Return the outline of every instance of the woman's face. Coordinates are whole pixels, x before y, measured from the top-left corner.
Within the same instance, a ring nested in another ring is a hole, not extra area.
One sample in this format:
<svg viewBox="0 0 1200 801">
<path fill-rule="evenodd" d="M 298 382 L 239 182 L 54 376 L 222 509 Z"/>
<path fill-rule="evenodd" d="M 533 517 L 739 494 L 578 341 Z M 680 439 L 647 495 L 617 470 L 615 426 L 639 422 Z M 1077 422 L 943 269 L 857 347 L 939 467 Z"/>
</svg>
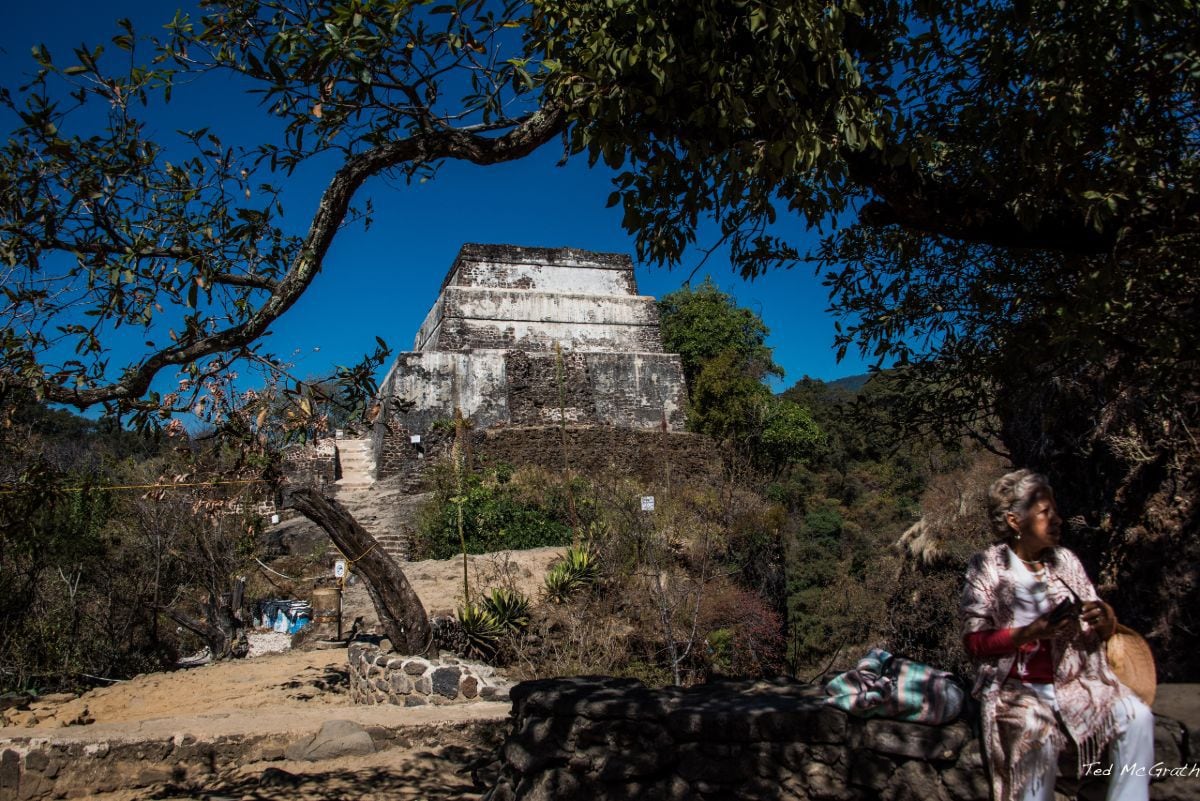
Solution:
<svg viewBox="0 0 1200 801">
<path fill-rule="evenodd" d="M 1009 524 L 1020 537 L 1019 542 L 1031 553 L 1038 553 L 1045 549 L 1055 547 L 1059 544 L 1062 520 L 1058 513 L 1053 493 L 1048 488 L 1036 492 L 1030 506 L 1022 519 L 1010 512 Z"/>
</svg>

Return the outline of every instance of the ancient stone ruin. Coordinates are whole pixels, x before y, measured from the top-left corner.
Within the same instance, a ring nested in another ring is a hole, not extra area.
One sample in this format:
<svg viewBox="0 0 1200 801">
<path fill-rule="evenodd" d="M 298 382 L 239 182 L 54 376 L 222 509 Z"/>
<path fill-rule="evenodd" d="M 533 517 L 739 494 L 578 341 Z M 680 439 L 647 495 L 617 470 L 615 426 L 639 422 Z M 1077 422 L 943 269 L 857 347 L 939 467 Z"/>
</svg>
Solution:
<svg viewBox="0 0 1200 801">
<path fill-rule="evenodd" d="M 746 801 L 988 801 L 990 794 L 980 748 L 969 718 L 942 726 L 855 717 L 827 704 L 823 687 L 789 680 L 728 680 L 687 688 L 650 689 L 633 679 L 578 677 L 525 682 L 512 687 L 508 737 L 499 755 L 497 780 L 484 801 L 603 801 L 723 799 Z M 1156 716 L 1152 801 L 1191 801 L 1200 797 L 1193 732 L 1172 717 Z M 1066 753 L 1061 764 L 1057 798 L 1086 801 L 1105 797 L 1102 778 L 1075 779 L 1075 753 Z"/>
<path fill-rule="evenodd" d="M 457 408 L 475 431 L 516 427 L 598 426 L 637 432 L 682 432 L 686 394 L 679 356 L 663 352 L 655 298 L 638 294 L 630 257 L 574 250 L 467 244 L 461 249 L 426 320 L 417 333 L 412 351 L 399 354 L 381 386 L 380 405 L 372 441 L 378 479 L 396 474 L 422 455 L 425 443 L 452 420 Z"/>
</svg>

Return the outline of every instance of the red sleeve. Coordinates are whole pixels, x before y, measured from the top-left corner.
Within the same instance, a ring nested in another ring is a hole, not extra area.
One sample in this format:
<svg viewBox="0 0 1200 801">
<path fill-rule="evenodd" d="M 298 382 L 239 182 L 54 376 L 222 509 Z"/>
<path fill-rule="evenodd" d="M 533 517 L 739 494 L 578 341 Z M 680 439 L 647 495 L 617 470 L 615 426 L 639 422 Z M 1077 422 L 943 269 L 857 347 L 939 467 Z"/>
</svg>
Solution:
<svg viewBox="0 0 1200 801">
<path fill-rule="evenodd" d="M 964 645 L 969 655 L 974 658 L 1000 656 L 1016 652 L 1018 648 L 1013 639 L 1014 631 L 1011 627 L 1006 629 L 971 632 L 964 637 Z"/>
</svg>

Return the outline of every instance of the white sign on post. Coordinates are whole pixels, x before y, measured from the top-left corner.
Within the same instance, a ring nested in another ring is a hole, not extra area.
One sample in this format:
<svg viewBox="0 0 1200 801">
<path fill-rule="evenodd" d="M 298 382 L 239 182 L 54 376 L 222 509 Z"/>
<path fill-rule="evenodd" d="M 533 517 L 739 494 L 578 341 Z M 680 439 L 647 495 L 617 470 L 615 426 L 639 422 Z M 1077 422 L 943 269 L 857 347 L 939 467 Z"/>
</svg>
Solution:
<svg viewBox="0 0 1200 801">
<path fill-rule="evenodd" d="M 346 562 L 343 560 L 336 560 L 334 566 L 334 576 L 339 579 L 344 578 L 346 574 Z"/>
<path fill-rule="evenodd" d="M 410 444 L 421 444 L 421 435 L 410 435 Z"/>
<path fill-rule="evenodd" d="M 655 507 L 655 500 L 654 496 L 641 496 L 641 510 L 644 512 L 654 511 Z"/>
</svg>

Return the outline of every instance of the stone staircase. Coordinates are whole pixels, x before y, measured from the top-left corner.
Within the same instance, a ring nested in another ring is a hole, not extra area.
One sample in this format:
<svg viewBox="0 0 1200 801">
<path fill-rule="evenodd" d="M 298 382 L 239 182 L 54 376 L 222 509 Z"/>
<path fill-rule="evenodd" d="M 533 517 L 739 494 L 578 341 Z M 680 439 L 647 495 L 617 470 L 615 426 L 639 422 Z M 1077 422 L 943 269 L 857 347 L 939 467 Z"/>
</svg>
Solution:
<svg viewBox="0 0 1200 801">
<path fill-rule="evenodd" d="M 407 561 L 409 552 L 409 537 L 407 531 L 397 530 L 395 526 L 396 516 L 388 513 L 388 507 L 395 505 L 397 491 L 382 488 L 374 479 L 374 466 L 369 439 L 338 439 L 337 445 L 342 477 L 335 482 L 335 498 L 346 507 L 361 525 L 374 536 L 384 550 L 398 562 Z M 359 554 L 343 555 L 347 558 L 358 558 Z"/>
</svg>

